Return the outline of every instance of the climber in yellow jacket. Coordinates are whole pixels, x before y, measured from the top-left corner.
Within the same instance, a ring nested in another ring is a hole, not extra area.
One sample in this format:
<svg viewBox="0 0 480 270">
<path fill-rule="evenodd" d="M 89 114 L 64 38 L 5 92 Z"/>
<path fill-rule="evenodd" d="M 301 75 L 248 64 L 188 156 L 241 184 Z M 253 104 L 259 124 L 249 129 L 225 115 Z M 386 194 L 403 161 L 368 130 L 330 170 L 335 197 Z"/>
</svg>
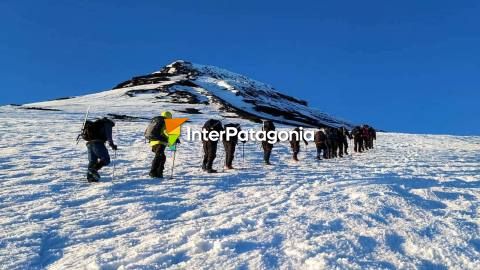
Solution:
<svg viewBox="0 0 480 270">
<path fill-rule="evenodd" d="M 153 178 L 163 178 L 163 172 L 166 159 L 165 151 L 168 144 L 168 135 L 166 132 L 165 123 L 165 119 L 172 119 L 172 112 L 166 111 L 159 116 L 153 118 L 150 124 L 147 128 L 145 132 L 145 136 L 149 141 L 149 143 L 152 148 L 152 152 L 154 152 L 155 156 L 152 162 L 151 169 L 149 175 Z"/>
</svg>

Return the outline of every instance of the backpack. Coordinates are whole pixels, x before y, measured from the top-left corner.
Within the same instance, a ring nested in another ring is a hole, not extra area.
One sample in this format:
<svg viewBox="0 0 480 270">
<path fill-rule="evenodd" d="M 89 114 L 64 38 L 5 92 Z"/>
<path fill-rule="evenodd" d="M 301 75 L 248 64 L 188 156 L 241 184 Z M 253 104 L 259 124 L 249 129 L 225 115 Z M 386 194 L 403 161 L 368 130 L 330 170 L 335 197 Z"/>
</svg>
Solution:
<svg viewBox="0 0 480 270">
<path fill-rule="evenodd" d="M 270 132 L 268 131 L 273 131 L 275 130 L 275 126 L 273 122 L 274 121 L 269 120 L 265 120 L 263 123 L 263 131 Z"/>
<path fill-rule="evenodd" d="M 231 138 L 230 142 L 237 143 L 238 141 L 238 132 L 240 132 L 241 131 L 240 124 L 230 123 L 229 124 L 225 124 L 224 127 L 225 131 L 227 131 L 227 129 L 235 129 L 237 132 L 237 136 Z M 227 137 L 226 133 L 224 133 L 222 139 L 223 141 L 227 141 Z"/>
<path fill-rule="evenodd" d="M 326 136 L 327 140 L 332 141 L 336 141 L 337 139 L 337 130 L 334 128 L 328 128 L 326 131 Z"/>
<path fill-rule="evenodd" d="M 354 128 L 351 133 L 354 137 L 357 137 L 361 135 L 361 128 L 357 126 L 355 127 Z"/>
<path fill-rule="evenodd" d="M 326 140 L 326 136 L 324 132 L 320 130 L 316 132 L 314 138 L 315 143 L 319 144 L 320 143 L 324 143 Z"/>
<path fill-rule="evenodd" d="M 233 128 L 240 131 L 240 124 L 230 123 L 229 124 L 225 124 L 224 127 L 224 129 L 231 128 Z"/>
<path fill-rule="evenodd" d="M 106 137 L 104 125 L 106 123 L 101 119 L 97 119 L 99 120 L 93 121 L 87 120 L 81 134 L 81 137 L 86 141 L 99 140 L 106 141 L 107 139 L 107 135 Z"/>
<path fill-rule="evenodd" d="M 375 139 L 376 139 L 376 132 L 374 128 L 370 127 L 369 126 L 369 130 L 370 136 Z"/>
<path fill-rule="evenodd" d="M 214 130 L 219 132 L 219 131 L 223 130 L 223 128 L 222 123 L 218 120 L 212 119 L 210 119 L 206 121 L 203 127 L 203 129 L 207 130 L 208 131 L 214 131 Z"/>
<path fill-rule="evenodd" d="M 370 134 L 368 127 L 363 127 L 361 131 L 362 136 L 366 138 L 367 138 L 371 135 Z"/>
<path fill-rule="evenodd" d="M 157 116 L 152 119 L 149 125 L 146 129 L 144 133 L 145 138 L 150 141 L 153 140 L 165 141 L 168 140 L 167 137 L 164 132 L 165 130 L 165 121 L 164 117 L 160 116 Z"/>
</svg>

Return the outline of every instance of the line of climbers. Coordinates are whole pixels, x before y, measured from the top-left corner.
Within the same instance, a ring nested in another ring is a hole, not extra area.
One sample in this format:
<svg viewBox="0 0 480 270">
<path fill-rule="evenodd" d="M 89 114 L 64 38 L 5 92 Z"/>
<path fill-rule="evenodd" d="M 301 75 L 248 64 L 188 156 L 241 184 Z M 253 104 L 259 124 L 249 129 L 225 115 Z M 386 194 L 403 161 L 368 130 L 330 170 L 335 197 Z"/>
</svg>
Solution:
<svg viewBox="0 0 480 270">
<path fill-rule="evenodd" d="M 353 139 L 354 143 L 354 152 L 358 152 L 360 153 L 374 148 L 374 140 L 376 140 L 376 133 L 375 129 L 367 125 L 356 126 L 350 133 L 346 127 L 334 128 L 329 127 L 327 128 L 322 128 L 315 133 L 315 142 L 317 150 L 317 159 L 320 160 L 321 158 L 328 159 L 340 157 L 340 158 L 348 154 L 349 140 Z"/>
<path fill-rule="evenodd" d="M 354 141 L 354 151 L 360 153 L 373 148 L 376 137 L 375 129 L 367 125 L 354 127 L 350 133 L 346 127 L 334 128 L 330 127 L 322 128 L 315 132 L 314 140 L 317 152 L 317 159 L 331 159 L 348 155 L 349 139 Z M 112 137 L 112 129 L 116 124 L 106 117 L 95 121 L 86 121 L 81 134 L 82 138 L 87 141 L 88 159 L 89 161 L 87 175 L 88 182 L 98 182 L 100 178 L 98 171 L 103 167 L 110 164 L 110 156 L 104 143 L 108 142 L 110 147 L 116 151 L 117 147 L 114 143 Z M 144 133 L 145 137 L 148 141 L 155 156 L 152 162 L 149 175 L 153 178 L 163 178 L 166 159 L 165 152 L 168 146 L 168 135 L 165 129 L 165 119 L 172 119 L 172 113 L 168 112 L 162 112 L 161 116 L 154 117 Z M 210 140 L 206 138 L 202 138 L 203 150 L 202 170 L 209 173 L 218 172 L 212 167 L 217 155 L 218 140 Z M 224 132 L 222 139 L 225 152 L 225 170 L 233 169 L 232 165 L 235 155 L 236 147 L 239 142 L 245 143 L 236 136 L 228 138 Z M 223 126 L 220 120 L 210 119 L 201 127 L 208 134 L 213 131 L 220 132 L 228 128 L 237 129 L 237 133 L 241 131 L 240 124 L 227 124 Z M 291 148 L 294 161 L 298 161 L 298 155 L 300 151 L 301 137 L 308 146 L 300 128 L 293 129 L 300 136 L 293 136 L 290 141 Z M 265 165 L 271 165 L 270 158 L 274 146 L 266 139 L 260 142 L 263 150 L 263 157 Z M 267 120 L 263 122 L 262 131 L 268 132 L 276 130 L 273 121 Z M 176 144 L 181 143 L 178 139 L 170 149 L 176 150 Z"/>
</svg>

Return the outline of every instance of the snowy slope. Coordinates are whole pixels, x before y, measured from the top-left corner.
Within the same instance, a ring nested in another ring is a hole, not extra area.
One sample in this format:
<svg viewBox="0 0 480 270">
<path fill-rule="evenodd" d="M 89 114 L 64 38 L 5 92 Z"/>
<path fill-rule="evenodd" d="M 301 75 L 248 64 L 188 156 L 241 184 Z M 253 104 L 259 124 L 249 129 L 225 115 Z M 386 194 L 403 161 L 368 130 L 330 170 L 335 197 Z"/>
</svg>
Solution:
<svg viewBox="0 0 480 270">
<path fill-rule="evenodd" d="M 480 254 L 480 137 L 467 137 L 391 134 L 380 133 L 376 150 L 342 159 L 315 162 L 312 146 L 301 153 L 302 163 L 291 163 L 288 143 L 275 145 L 273 160 L 276 166 L 265 168 L 262 164 L 259 144 L 247 143 L 244 164 L 239 150 L 235 164 L 239 169 L 225 174 L 205 175 L 200 170 L 201 144 L 184 141 L 179 149 L 175 179 L 161 181 L 150 179 L 147 174 L 152 155 L 142 136 L 146 120 L 118 122 L 115 135 L 119 145 L 116 179 L 113 183 L 109 176 L 112 166 L 102 171 L 104 178 L 102 183 L 90 185 L 85 183 L 86 150 L 83 144 L 75 146 L 75 139 L 87 104 L 96 101 L 93 111 L 95 117 L 111 113 L 148 117 L 166 109 L 182 111 L 192 107 L 201 109 L 204 114 L 192 115 L 180 112 L 175 115 L 191 117 L 189 125 L 197 127 L 212 114 L 219 114 L 214 105 L 152 103 L 153 94 L 139 94 L 133 99 L 124 93 L 137 87 L 145 91 L 148 86 L 142 85 L 66 100 L 34 105 L 55 108 L 63 111 L 37 111 L 8 106 L 0 109 L 0 269 L 357 269 L 478 269 Z M 245 128 L 258 128 L 258 124 L 243 119 L 230 119 L 243 124 Z M 221 166 L 224 154 L 219 154 L 215 167 Z M 170 169 L 172 156 L 169 152 L 166 170 Z M 223 112 L 224 116 L 235 117 L 235 113 Z"/>
<path fill-rule="evenodd" d="M 71 99 L 37 103 L 28 106 L 69 110 L 77 106 L 94 102 L 103 106 L 115 107 L 120 110 L 144 114 L 148 117 L 159 108 L 167 106 L 176 109 L 183 110 L 186 104 L 188 108 L 213 117 L 220 113 L 225 117 L 240 117 L 258 122 L 264 119 L 270 119 L 279 123 L 312 127 L 329 126 L 341 126 L 352 127 L 352 124 L 319 111 L 308 107 L 307 102 L 283 94 L 268 85 L 235 73 L 215 67 L 190 63 L 183 61 L 177 61 L 149 75 L 135 77 L 120 84 L 114 89 L 100 93 Z"/>
</svg>

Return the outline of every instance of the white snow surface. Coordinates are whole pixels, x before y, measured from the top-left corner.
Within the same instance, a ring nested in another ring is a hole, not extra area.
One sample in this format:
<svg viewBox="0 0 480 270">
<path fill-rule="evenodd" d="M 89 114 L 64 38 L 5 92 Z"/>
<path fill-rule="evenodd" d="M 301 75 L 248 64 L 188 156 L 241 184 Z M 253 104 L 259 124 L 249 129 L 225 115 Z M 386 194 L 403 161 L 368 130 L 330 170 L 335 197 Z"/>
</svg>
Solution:
<svg viewBox="0 0 480 270">
<path fill-rule="evenodd" d="M 93 104 L 91 117 L 99 117 L 111 113 L 150 117 L 168 109 L 173 111 L 196 105 L 152 103 L 150 93 L 131 98 L 123 94 L 129 89 L 119 89 L 67 100 L 29 104 L 33 106 L 59 109 L 63 111 L 37 111 L 8 106 L 0 108 L 0 269 L 479 269 L 480 257 L 480 137 L 465 137 L 379 133 L 375 150 L 362 154 L 354 154 L 341 159 L 314 161 L 314 146 L 303 147 L 298 164 L 292 161 L 288 142 L 275 144 L 272 167 L 263 166 L 260 145 L 250 142 L 245 145 L 245 162 L 239 147 L 234 164 L 236 170 L 215 174 L 205 174 L 200 169 L 202 154 L 201 143 L 183 140 L 179 147 L 173 179 L 155 180 L 147 176 L 153 153 L 142 137 L 148 121 L 127 122 L 118 121 L 113 135 L 119 147 L 116 163 L 116 178 L 111 180 L 112 165 L 103 169 L 101 184 L 87 184 L 85 178 L 87 161 L 85 144 L 74 144 L 88 104 Z M 175 113 L 175 117 L 190 117 L 189 126 L 198 128 L 210 117 L 241 123 L 244 129 L 261 127 L 256 124 L 240 119 L 224 119 L 212 105 L 197 115 Z M 221 143 L 215 166 L 221 169 L 224 155 Z M 166 172 L 170 173 L 173 155 L 169 151 Z"/>
</svg>

